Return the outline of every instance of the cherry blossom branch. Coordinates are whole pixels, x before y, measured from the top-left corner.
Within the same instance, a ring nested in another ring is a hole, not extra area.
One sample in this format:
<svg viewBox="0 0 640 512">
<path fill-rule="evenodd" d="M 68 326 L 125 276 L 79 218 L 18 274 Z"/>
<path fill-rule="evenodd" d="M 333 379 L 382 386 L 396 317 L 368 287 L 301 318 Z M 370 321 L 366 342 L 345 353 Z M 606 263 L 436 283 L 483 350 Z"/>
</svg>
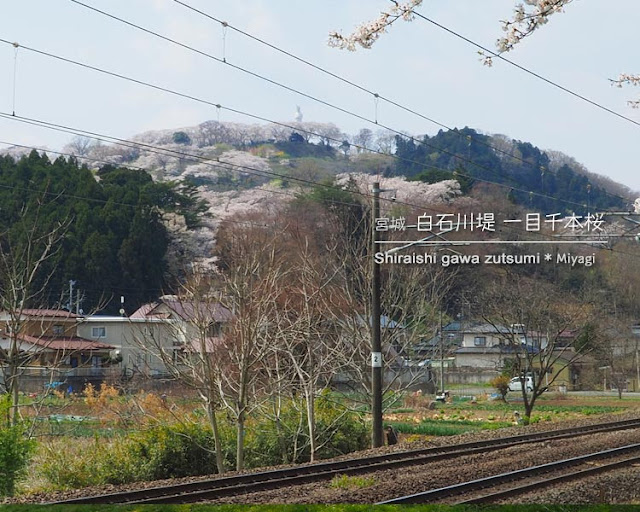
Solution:
<svg viewBox="0 0 640 512">
<path fill-rule="evenodd" d="M 516 5 L 513 18 L 509 20 L 502 20 L 502 29 L 507 35 L 497 40 L 496 46 L 499 54 L 510 51 L 521 41 L 548 22 L 548 18 L 555 13 L 563 12 L 563 8 L 574 0 L 524 0 L 524 2 Z M 389 10 L 381 12 L 377 19 L 360 24 L 351 34 L 346 36 L 334 31 L 329 34 L 329 46 L 355 51 L 358 45 L 368 50 L 387 31 L 388 27 L 400 18 L 406 21 L 411 21 L 415 18 L 414 9 L 422 4 L 423 0 L 410 0 L 401 4 L 394 0 L 390 0 L 395 4 Z M 485 64 L 490 65 L 492 56 L 481 53 Z"/>
<path fill-rule="evenodd" d="M 329 34 L 329 46 L 351 51 L 355 51 L 357 45 L 369 50 L 382 34 L 386 33 L 388 27 L 396 21 L 401 18 L 406 21 L 410 21 L 414 18 L 413 9 L 419 6 L 423 0 L 411 0 L 401 4 L 394 1 L 394 6 L 386 11 L 382 11 L 377 19 L 359 25 L 352 34 L 345 36 L 335 30 Z"/>
<path fill-rule="evenodd" d="M 496 44 L 500 53 L 511 51 L 517 44 L 548 22 L 550 16 L 557 13 L 564 12 L 563 8 L 574 0 L 524 0 L 524 4 L 516 4 L 514 16 L 511 20 L 502 20 L 502 30 L 507 33 L 505 37 L 498 39 Z"/>
<path fill-rule="evenodd" d="M 611 85 L 617 87 L 621 88 L 625 85 L 638 86 L 640 85 L 640 75 L 632 75 L 623 73 L 616 79 L 610 79 Z M 640 100 L 629 100 L 627 103 L 633 108 L 640 108 Z"/>
</svg>

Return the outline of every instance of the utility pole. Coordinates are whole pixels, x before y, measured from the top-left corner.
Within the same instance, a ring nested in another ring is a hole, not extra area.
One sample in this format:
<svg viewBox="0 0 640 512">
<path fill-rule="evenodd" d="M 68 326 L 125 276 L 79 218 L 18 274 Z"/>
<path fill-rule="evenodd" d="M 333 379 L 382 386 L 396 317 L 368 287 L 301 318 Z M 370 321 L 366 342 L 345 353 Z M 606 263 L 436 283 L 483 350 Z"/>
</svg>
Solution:
<svg viewBox="0 0 640 512">
<path fill-rule="evenodd" d="M 379 182 L 374 182 L 373 187 L 373 202 L 371 228 L 372 232 L 372 294 L 371 317 L 371 342 L 372 390 L 372 444 L 373 448 L 383 446 L 382 396 L 382 381 L 383 371 L 381 343 L 381 328 L 380 324 L 381 316 L 380 293 L 381 286 L 380 275 L 380 266 L 374 257 L 378 249 L 379 234 L 376 230 L 376 220 L 379 215 L 379 200 L 381 191 Z"/>
<path fill-rule="evenodd" d="M 442 310 L 440 310 L 439 317 L 439 323 L 440 345 L 440 377 L 442 396 L 444 397 L 445 392 L 444 371 L 444 356 L 445 348 L 443 331 Z"/>
</svg>

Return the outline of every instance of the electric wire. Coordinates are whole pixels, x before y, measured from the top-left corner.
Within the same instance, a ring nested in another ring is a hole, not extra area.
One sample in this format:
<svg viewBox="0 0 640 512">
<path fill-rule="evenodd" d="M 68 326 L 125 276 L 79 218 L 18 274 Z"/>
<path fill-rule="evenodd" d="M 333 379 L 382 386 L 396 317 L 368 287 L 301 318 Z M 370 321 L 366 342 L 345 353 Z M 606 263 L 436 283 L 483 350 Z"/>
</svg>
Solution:
<svg viewBox="0 0 640 512">
<path fill-rule="evenodd" d="M 316 70 L 389 104 L 458 135 L 460 137 L 465 137 L 465 135 L 447 125 L 385 96 L 314 63 L 276 45 L 258 37 L 244 30 L 238 28 L 208 13 L 194 7 L 181 0 L 172 0 L 176 3 L 246 37 L 270 48 Z M 470 135 L 466 136 L 478 144 L 489 148 L 496 152 L 509 157 L 526 165 L 537 167 L 529 161 L 516 155 Z M 630 199 L 605 191 L 606 195 L 626 201 Z M 414 11 L 415 15 L 423 16 Z M 439 25 L 442 29 L 446 29 L 446 27 Z M 605 109 L 596 103 L 591 102 Z M 432 20 L 426 19 L 434 23 Z"/>
<path fill-rule="evenodd" d="M 114 137 L 79 129 L 75 129 L 62 125 L 39 120 L 10 115 L 4 112 L 0 112 L 0 117 L 11 120 L 25 123 L 50 129 L 55 131 L 89 137 L 104 142 L 108 142 L 127 147 L 132 147 L 153 153 L 158 153 L 157 149 L 165 152 L 164 148 L 160 148 L 148 144 L 138 143 L 132 143 L 123 139 L 119 139 Z M 393 204 L 399 204 L 409 206 L 425 212 L 429 211 L 442 214 L 449 214 L 451 213 L 431 206 L 418 205 L 404 201 L 398 201 L 388 198 L 380 197 L 380 201 L 386 201 Z M 306 184 L 323 187 L 334 190 L 344 190 L 337 186 L 300 178 L 293 178 L 273 172 L 269 174 L 295 181 L 300 181 Z M 508 225 L 504 225 L 500 227 L 504 230 L 519 233 L 524 233 L 535 236 L 545 237 L 544 233 L 528 231 L 516 226 Z M 208 164 L 211 159 L 174 150 L 166 150 L 166 152 L 176 155 L 197 158 L 202 160 Z M 363 192 L 355 190 L 350 192 L 354 195 L 358 195 L 370 199 L 374 196 Z M 230 165 L 251 171 L 256 169 L 241 165 L 231 164 Z M 212 167 L 217 164 L 211 163 Z"/>
<path fill-rule="evenodd" d="M 337 138 L 317 133 L 310 130 L 276 121 L 254 114 L 217 103 L 138 79 L 48 52 L 25 45 L 20 45 L 24 50 L 103 74 L 193 101 L 215 107 L 219 110 L 224 110 L 258 120 L 268 122 L 300 132 L 324 138 L 337 143 L 342 142 Z M 456 169 L 456 174 L 474 181 L 490 184 L 515 192 L 519 192 L 533 196 L 551 200 L 582 208 L 586 207 L 586 203 L 580 203 L 521 188 L 513 184 L 501 183 L 474 176 Z M 389 155 L 379 150 L 356 144 L 352 145 L 363 150 L 393 158 L 397 160 L 417 165 L 426 169 L 437 170 L 452 173 L 452 178 L 454 178 L 452 170 L 394 155 Z M 407 137 L 412 141 L 435 149 L 500 177 L 503 176 L 491 167 L 479 164 L 465 157 L 412 137 Z M 0 42 L 7 44 L 15 44 L 1 37 Z M 395 131 L 398 135 L 407 136 L 390 128 L 391 131 Z"/>
<path fill-rule="evenodd" d="M 87 136 L 96 140 L 108 142 L 111 137 L 103 135 L 99 138 L 95 135 L 85 135 L 92 132 L 83 131 L 71 132 L 70 128 L 42 121 L 34 120 L 25 122 L 58 131 L 62 130 L 66 133 L 75 133 L 76 135 Z M 396 204 L 404 204 L 408 206 L 412 206 L 424 211 L 431 211 L 435 213 L 450 213 L 433 207 L 421 207 L 414 204 L 401 201 L 397 202 L 391 199 L 380 197 L 380 201 L 387 201 Z M 610 247 L 604 247 L 596 245 L 594 249 L 601 251 L 606 251 L 635 258 L 640 258 L 640 254 L 623 251 Z M 526 231 L 511 225 L 503 226 L 500 227 L 506 231 L 519 232 L 537 236 L 545 237 L 545 233 Z M 0 111 L 0 117 L 18 121 L 24 120 L 18 116 L 14 116 Z M 355 195 L 359 195 L 371 199 L 372 195 L 357 191 L 351 191 Z M 222 219 L 222 222 L 237 224 L 248 224 L 244 221 L 237 221 Z M 344 190 L 332 185 L 327 185 L 320 183 L 315 184 L 336 190 Z M 266 225 L 262 226 L 256 223 L 248 223 L 254 226 L 269 227 Z M 80 199 L 88 199 L 78 196 L 74 196 Z M 69 195 L 63 193 L 57 195 Z M 154 146 L 146 145 L 151 148 Z M 112 143 L 118 144 L 116 141 Z M 152 152 L 151 150 L 146 150 Z"/>
<path fill-rule="evenodd" d="M 640 122 L 635 120 L 601 104 L 556 82 L 541 75 L 505 57 L 500 53 L 491 50 L 447 27 L 431 19 L 417 11 L 411 11 L 418 17 L 428 22 L 454 36 L 470 44 L 491 55 L 491 57 L 497 58 L 514 67 L 576 98 L 618 118 L 640 127 Z"/>
<path fill-rule="evenodd" d="M 267 77 L 261 74 L 231 63 L 225 60 L 181 42 L 102 10 L 77 0 L 69 0 L 74 3 L 112 19 L 176 45 L 222 64 L 228 65 L 237 70 L 301 96 L 360 120 L 385 129 L 390 132 L 413 141 L 414 143 L 423 145 L 432 148 L 481 168 L 493 174 L 497 174 L 495 170 L 475 163 L 464 157 L 414 137 L 381 123 L 376 119 L 372 119 L 329 102 Z M 486 181 L 506 188 L 515 189 L 513 186 Z M 527 193 L 543 197 L 551 197 L 528 190 Z M 574 206 L 584 207 L 584 204 L 573 202 Z M 379 97 L 378 93 L 373 93 L 375 98 Z M 614 196 L 625 201 L 629 199 Z M 551 198 L 557 200 L 559 198 Z"/>
<path fill-rule="evenodd" d="M 14 147 L 38 151 L 43 154 L 53 154 L 70 158 L 109 165 L 120 168 L 132 169 L 147 172 L 149 170 L 142 167 L 126 164 L 114 164 L 113 162 L 86 156 L 81 156 L 76 154 L 53 150 L 36 146 L 32 146 L 0 140 L 0 144 L 9 146 L 8 150 Z M 56 198 L 63 197 L 95 203 L 106 204 L 134 208 L 138 208 L 138 204 L 109 200 L 86 196 L 82 196 L 65 192 L 51 192 L 33 188 L 0 184 L 0 188 L 29 192 L 33 192 L 47 196 L 51 196 Z M 235 221 L 226 218 L 216 219 L 221 222 L 264 227 L 268 225 L 249 221 Z M 260 189 L 266 193 L 286 196 L 294 198 L 299 197 L 295 194 L 271 189 Z M 349 203 L 327 199 L 327 203 L 345 206 L 362 206 L 358 203 Z"/>
</svg>

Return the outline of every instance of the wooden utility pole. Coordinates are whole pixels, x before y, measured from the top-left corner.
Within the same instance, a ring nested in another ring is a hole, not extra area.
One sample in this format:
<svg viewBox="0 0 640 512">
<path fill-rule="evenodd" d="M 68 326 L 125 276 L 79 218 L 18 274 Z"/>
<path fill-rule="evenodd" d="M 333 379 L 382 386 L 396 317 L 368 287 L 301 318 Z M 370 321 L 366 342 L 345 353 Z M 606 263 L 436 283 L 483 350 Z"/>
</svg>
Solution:
<svg viewBox="0 0 640 512">
<path fill-rule="evenodd" d="M 378 250 L 379 237 L 376 228 L 376 220 L 379 215 L 379 199 L 381 190 L 379 182 L 374 182 L 373 187 L 373 202 L 371 227 L 372 231 L 372 289 L 371 322 L 371 338 L 372 394 L 372 447 L 378 447 L 383 446 L 382 394 L 382 386 L 383 366 L 381 344 L 381 318 L 380 291 L 381 287 L 380 274 L 380 265 L 376 262 L 375 254 Z"/>
</svg>

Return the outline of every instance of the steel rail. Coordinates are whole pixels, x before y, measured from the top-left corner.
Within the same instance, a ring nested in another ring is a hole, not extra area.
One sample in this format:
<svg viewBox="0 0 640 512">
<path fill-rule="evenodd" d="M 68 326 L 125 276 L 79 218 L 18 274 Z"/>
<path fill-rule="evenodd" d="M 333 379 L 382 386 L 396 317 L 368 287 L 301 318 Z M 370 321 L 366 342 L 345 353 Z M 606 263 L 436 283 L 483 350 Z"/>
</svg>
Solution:
<svg viewBox="0 0 640 512">
<path fill-rule="evenodd" d="M 470 481 L 400 497 L 377 503 L 377 505 L 388 504 L 419 504 L 432 503 L 453 496 L 516 481 L 526 478 L 539 475 L 600 459 L 614 457 L 640 450 L 640 443 L 609 449 L 563 460 L 499 474 Z M 604 471 L 606 466 L 609 470 L 638 462 L 640 456 L 622 460 L 600 468 L 593 468 L 551 478 L 535 483 L 528 484 L 519 488 L 532 488 L 540 487 L 561 481 L 567 478 L 576 478 L 590 474 Z M 517 486 L 512 488 L 480 498 L 492 499 L 496 496 L 502 494 L 506 497 L 516 492 Z M 462 503 L 481 503 L 481 501 L 470 500 Z"/>
<path fill-rule="evenodd" d="M 585 426 L 526 434 L 497 439 L 464 443 L 453 445 L 398 452 L 346 460 L 302 465 L 289 468 L 257 472 L 177 484 L 75 498 L 47 503 L 51 504 L 111 504 L 134 503 L 185 503 L 232 495 L 248 493 L 290 485 L 297 485 L 331 478 L 337 474 L 354 474 L 420 464 L 507 448 L 518 445 L 568 438 L 598 433 L 629 429 L 640 428 L 640 418 L 615 422 L 601 423 Z"/>
<path fill-rule="evenodd" d="M 601 465 L 591 468 L 581 470 L 570 473 L 548 478 L 534 482 L 487 494 L 479 497 L 458 502 L 455 504 L 478 504 L 489 503 L 549 486 L 560 483 L 565 483 L 574 480 L 578 480 L 610 471 L 623 468 L 631 465 L 640 463 L 640 456 L 630 458 Z"/>
</svg>

